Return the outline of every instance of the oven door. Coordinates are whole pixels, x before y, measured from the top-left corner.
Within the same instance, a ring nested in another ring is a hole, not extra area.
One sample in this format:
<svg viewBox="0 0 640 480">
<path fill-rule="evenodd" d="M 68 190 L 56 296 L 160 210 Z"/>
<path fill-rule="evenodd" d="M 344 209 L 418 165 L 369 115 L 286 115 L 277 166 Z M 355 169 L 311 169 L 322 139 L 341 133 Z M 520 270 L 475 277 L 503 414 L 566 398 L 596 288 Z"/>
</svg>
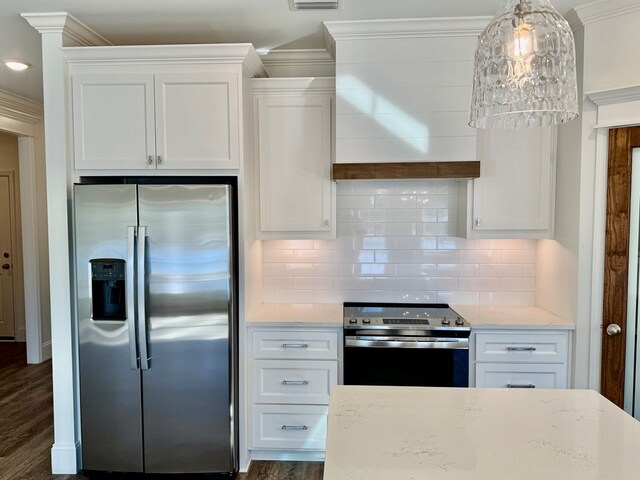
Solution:
<svg viewBox="0 0 640 480">
<path fill-rule="evenodd" d="M 349 385 L 414 386 L 449 387 L 469 387 L 469 361 L 468 338 L 401 337 L 354 335 L 345 335 L 344 362 L 344 384 Z"/>
</svg>

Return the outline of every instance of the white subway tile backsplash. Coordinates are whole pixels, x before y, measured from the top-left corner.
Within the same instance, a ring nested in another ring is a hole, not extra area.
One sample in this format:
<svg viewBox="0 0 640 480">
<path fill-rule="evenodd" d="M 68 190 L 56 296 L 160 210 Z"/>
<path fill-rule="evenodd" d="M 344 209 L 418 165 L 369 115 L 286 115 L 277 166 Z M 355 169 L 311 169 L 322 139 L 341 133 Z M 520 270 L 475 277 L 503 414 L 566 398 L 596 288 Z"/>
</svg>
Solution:
<svg viewBox="0 0 640 480">
<path fill-rule="evenodd" d="M 376 236 L 409 236 L 416 235 L 416 223 L 376 223 L 374 232 Z"/>
<path fill-rule="evenodd" d="M 339 197 L 338 203 L 338 208 L 341 209 L 345 208 L 348 209 L 357 209 L 374 208 L 374 196 L 372 195 L 364 196 L 346 195 Z"/>
<path fill-rule="evenodd" d="M 388 209 L 388 208 L 403 209 L 416 209 L 416 195 L 375 195 L 375 208 Z"/>
<path fill-rule="evenodd" d="M 401 292 L 396 292 L 395 298 L 395 302 L 404 303 L 438 303 L 438 291 L 421 291 L 405 292 L 399 291 Z"/>
<path fill-rule="evenodd" d="M 296 277 L 294 280 L 294 288 L 298 290 L 332 290 L 334 286 L 333 278 L 309 277 Z"/>
<path fill-rule="evenodd" d="M 334 251 L 330 250 L 294 250 L 294 256 L 293 261 L 300 263 L 329 263 L 334 261 Z"/>
<path fill-rule="evenodd" d="M 401 209 L 395 210 L 395 221 L 400 222 L 418 222 L 422 223 L 427 222 L 438 222 L 438 209 L 434 208 L 428 208 L 426 209 Z"/>
<path fill-rule="evenodd" d="M 410 277 L 375 277 L 374 280 L 374 288 L 377 290 L 387 291 L 389 290 L 394 291 L 411 290 L 415 290 L 415 279 Z"/>
<path fill-rule="evenodd" d="M 420 236 L 407 236 L 405 237 L 401 236 L 396 238 L 396 243 L 395 248 L 399 249 L 410 250 L 435 250 L 438 244 L 437 237 L 433 236 L 426 237 Z M 391 247 L 385 247 L 388 248 L 393 248 Z"/>
<path fill-rule="evenodd" d="M 438 291 L 455 291 L 459 290 L 459 279 L 456 277 L 449 278 L 445 277 L 418 277 L 415 281 L 415 290 Z"/>
<path fill-rule="evenodd" d="M 509 277 L 514 278 L 523 277 L 523 265 L 519 264 L 504 265 L 502 264 L 483 264 L 479 266 L 479 275 L 482 277 Z"/>
<path fill-rule="evenodd" d="M 263 288 L 266 290 L 285 290 L 294 288 L 294 281 L 293 277 L 265 277 L 263 284 Z"/>
<path fill-rule="evenodd" d="M 431 302 L 529 305 L 535 302 L 535 266 L 537 242 L 533 240 L 470 240 L 457 238 L 457 182 L 446 180 L 384 180 L 337 182 L 337 240 L 263 240 L 263 302 L 268 303 L 338 303 L 346 301 L 427 303 Z"/>
<path fill-rule="evenodd" d="M 292 262 L 294 257 L 294 250 L 277 250 L 263 250 L 263 261 L 266 263 L 275 263 Z"/>
<path fill-rule="evenodd" d="M 439 191 L 438 180 L 403 180 L 396 182 L 395 194 L 404 195 L 414 195 L 437 194 Z"/>
<path fill-rule="evenodd" d="M 502 253 L 502 263 L 509 264 L 535 264 L 536 260 L 536 250 L 504 250 Z"/>
</svg>

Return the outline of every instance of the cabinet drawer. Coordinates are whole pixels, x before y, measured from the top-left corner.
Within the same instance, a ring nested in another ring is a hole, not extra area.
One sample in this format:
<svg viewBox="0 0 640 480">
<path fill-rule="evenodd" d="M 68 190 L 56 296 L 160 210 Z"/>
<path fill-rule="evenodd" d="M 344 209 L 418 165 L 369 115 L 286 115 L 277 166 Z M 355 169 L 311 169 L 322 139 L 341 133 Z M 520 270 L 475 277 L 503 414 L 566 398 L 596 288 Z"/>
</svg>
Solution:
<svg viewBox="0 0 640 480">
<path fill-rule="evenodd" d="M 547 363 L 565 363 L 567 360 L 568 338 L 566 334 L 522 334 L 476 333 L 476 361 L 481 362 L 524 362 Z"/>
<path fill-rule="evenodd" d="M 476 365 L 476 387 L 503 388 L 545 388 L 550 389 L 567 388 L 567 372 L 566 365 L 562 364 L 519 364 L 515 365 L 488 363 L 480 363 Z"/>
<path fill-rule="evenodd" d="M 337 384 L 337 361 L 299 361 L 295 362 L 279 360 L 259 360 L 254 363 L 255 370 L 253 374 L 253 402 L 258 403 L 308 404 L 329 405 L 329 386 Z"/>
<path fill-rule="evenodd" d="M 325 450 L 328 406 L 286 405 L 254 405 L 253 410 L 253 417 L 252 448 Z"/>
<path fill-rule="evenodd" d="M 252 348 L 253 352 L 253 358 L 260 359 L 299 359 L 338 360 L 338 333 L 330 331 L 295 331 L 291 330 L 281 331 L 265 330 L 265 331 L 254 331 Z"/>
</svg>

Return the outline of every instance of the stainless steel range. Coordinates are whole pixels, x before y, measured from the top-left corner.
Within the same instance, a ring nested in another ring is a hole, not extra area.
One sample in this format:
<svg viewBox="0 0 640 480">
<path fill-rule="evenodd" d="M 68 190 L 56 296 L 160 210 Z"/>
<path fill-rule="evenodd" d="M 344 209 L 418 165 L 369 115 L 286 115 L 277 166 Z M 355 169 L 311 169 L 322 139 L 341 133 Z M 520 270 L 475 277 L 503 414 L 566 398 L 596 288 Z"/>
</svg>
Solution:
<svg viewBox="0 0 640 480">
<path fill-rule="evenodd" d="M 468 347 L 471 327 L 468 322 L 446 304 L 351 303 L 344 303 L 344 383 L 348 385 L 375 385 L 468 387 L 469 365 Z"/>
</svg>

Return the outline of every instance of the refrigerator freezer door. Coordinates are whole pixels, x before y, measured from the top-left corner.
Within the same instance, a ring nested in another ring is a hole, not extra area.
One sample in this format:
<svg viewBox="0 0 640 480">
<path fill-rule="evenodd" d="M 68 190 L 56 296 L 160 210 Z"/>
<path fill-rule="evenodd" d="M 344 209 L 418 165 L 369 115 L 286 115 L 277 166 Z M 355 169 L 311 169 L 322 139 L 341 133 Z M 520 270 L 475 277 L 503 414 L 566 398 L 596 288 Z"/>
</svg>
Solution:
<svg viewBox="0 0 640 480">
<path fill-rule="evenodd" d="M 146 260 L 147 293 L 146 299 L 149 369 L 143 371 L 143 398 L 145 471 L 151 473 L 178 473 L 231 472 L 234 468 L 231 439 L 230 362 L 231 249 L 229 187 L 218 185 L 139 185 L 139 223 L 147 227 Z"/>
<path fill-rule="evenodd" d="M 113 305 L 122 300 L 131 281 L 133 256 L 128 244 L 129 227 L 135 226 L 137 221 L 136 200 L 136 187 L 132 185 L 76 185 L 74 189 L 77 304 L 82 444 L 84 469 L 138 472 L 143 471 L 141 384 L 140 372 L 132 359 L 131 344 L 129 324 L 135 320 L 129 311 L 123 321 L 121 315 L 115 315 L 109 320 L 103 315 L 94 315 L 103 320 L 93 320 L 92 303 L 100 301 Z M 125 260 L 126 286 L 122 288 L 122 279 L 111 281 L 109 269 L 113 269 L 121 260 Z M 90 260 L 105 259 L 92 265 Z"/>
</svg>

